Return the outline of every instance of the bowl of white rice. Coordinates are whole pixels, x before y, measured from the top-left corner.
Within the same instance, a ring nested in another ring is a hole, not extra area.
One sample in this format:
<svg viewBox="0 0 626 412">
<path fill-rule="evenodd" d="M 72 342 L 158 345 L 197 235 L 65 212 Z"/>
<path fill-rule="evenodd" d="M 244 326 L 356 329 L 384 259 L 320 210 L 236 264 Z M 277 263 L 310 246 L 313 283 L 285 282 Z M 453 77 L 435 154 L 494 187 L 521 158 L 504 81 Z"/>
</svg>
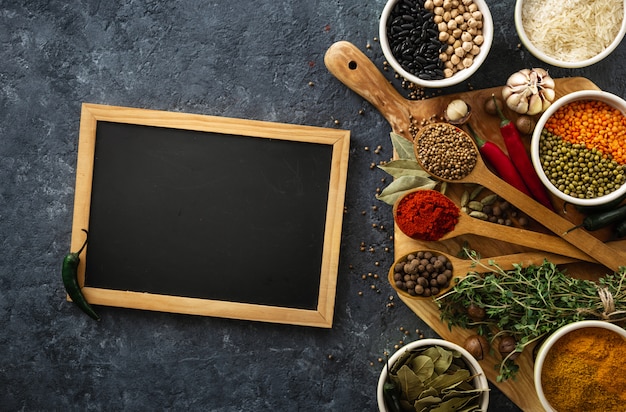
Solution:
<svg viewBox="0 0 626 412">
<path fill-rule="evenodd" d="M 581 0 L 517 0 L 515 8 L 515 25 L 520 40 L 530 53 L 544 62 L 557 67 L 570 68 L 579 68 L 592 65 L 607 57 L 621 42 L 626 32 L 626 19 L 624 18 L 625 0 L 603 0 L 599 1 Z"/>
</svg>

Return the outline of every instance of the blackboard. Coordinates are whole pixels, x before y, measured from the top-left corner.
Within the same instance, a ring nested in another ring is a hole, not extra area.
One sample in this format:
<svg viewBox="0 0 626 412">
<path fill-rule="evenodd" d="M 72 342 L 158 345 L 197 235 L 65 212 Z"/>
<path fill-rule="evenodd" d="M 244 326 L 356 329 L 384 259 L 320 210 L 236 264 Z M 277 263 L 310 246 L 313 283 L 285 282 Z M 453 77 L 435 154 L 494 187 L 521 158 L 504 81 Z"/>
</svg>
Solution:
<svg viewBox="0 0 626 412">
<path fill-rule="evenodd" d="M 344 130 L 111 106 L 83 104 L 81 116 L 72 243 L 73 248 L 84 240 L 83 228 L 89 231 L 89 242 L 79 268 L 79 279 L 86 297 L 91 304 L 324 327 L 331 327 L 333 314 L 349 145 L 349 132 Z"/>
</svg>

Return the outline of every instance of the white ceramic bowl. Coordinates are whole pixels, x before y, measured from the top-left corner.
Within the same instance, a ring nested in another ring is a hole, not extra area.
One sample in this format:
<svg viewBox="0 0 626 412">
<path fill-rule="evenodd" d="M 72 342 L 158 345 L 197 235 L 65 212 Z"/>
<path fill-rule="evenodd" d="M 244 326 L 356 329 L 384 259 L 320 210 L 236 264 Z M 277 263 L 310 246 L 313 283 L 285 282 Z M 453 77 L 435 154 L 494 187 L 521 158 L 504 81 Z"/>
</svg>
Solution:
<svg viewBox="0 0 626 412">
<path fill-rule="evenodd" d="M 568 333 L 581 328 L 603 328 L 617 333 L 626 339 L 626 330 L 618 326 L 608 322 L 591 320 L 586 320 L 572 323 L 557 330 L 546 339 L 538 350 L 534 365 L 534 381 L 537 395 L 544 409 L 549 412 L 557 412 L 552 407 L 546 398 L 542 386 L 542 381 L 541 377 L 544 362 L 548 353 L 554 344 L 562 337 Z"/>
<path fill-rule="evenodd" d="M 422 339 L 409 343 L 396 351 L 389 359 L 388 366 L 390 367 L 408 350 L 438 346 L 450 350 L 455 350 L 461 353 L 470 370 L 471 374 L 475 376 L 472 383 L 477 388 L 486 389 L 481 393 L 480 403 L 481 411 L 487 411 L 489 402 L 489 385 L 483 370 L 477 360 L 466 350 L 462 347 L 458 345 L 448 341 L 440 339 Z M 377 397 L 378 407 L 380 412 L 388 412 L 384 399 L 383 392 L 383 387 L 387 377 L 387 364 L 382 368 L 377 387 Z"/>
<path fill-rule="evenodd" d="M 480 48 L 480 53 L 474 57 L 473 63 L 470 67 L 457 72 L 449 78 L 438 80 L 423 80 L 403 69 L 392 53 L 389 43 L 387 33 L 387 23 L 394 7 L 399 0 L 388 0 L 382 12 L 379 24 L 379 38 L 383 53 L 387 61 L 398 74 L 413 83 L 421 87 L 428 88 L 443 88 L 452 86 L 460 83 L 466 80 L 477 71 L 486 59 L 491 47 L 493 40 L 494 30 L 492 16 L 485 0 L 473 0 L 482 14 L 483 23 L 482 32 L 484 41 Z"/>
<path fill-rule="evenodd" d="M 585 91 L 579 91 L 568 94 L 556 100 L 541 116 L 537 123 L 532 136 L 531 145 L 531 157 L 533 165 L 539 177 L 548 190 L 554 195 L 568 203 L 581 206 L 596 206 L 605 204 L 614 200 L 626 193 L 626 183 L 616 190 L 604 196 L 587 199 L 581 199 L 567 195 L 554 186 L 547 177 L 541 165 L 539 154 L 539 148 L 542 131 L 548 119 L 561 107 L 572 102 L 582 100 L 596 100 L 604 102 L 618 109 L 626 116 L 626 101 L 616 95 L 602 91 L 587 90 Z"/>
<path fill-rule="evenodd" d="M 559 60 L 552 56 L 547 55 L 546 53 L 536 47 L 530 40 L 524 29 L 522 21 L 522 9 L 524 0 L 517 0 L 515 5 L 514 18 L 517 33 L 523 45 L 527 48 L 530 53 L 542 61 L 551 65 L 564 68 L 579 68 L 589 66 L 602 60 L 612 53 L 621 42 L 626 32 L 626 15 L 623 20 L 619 32 L 611 44 L 598 54 L 588 59 L 579 61 L 565 61 Z"/>
</svg>

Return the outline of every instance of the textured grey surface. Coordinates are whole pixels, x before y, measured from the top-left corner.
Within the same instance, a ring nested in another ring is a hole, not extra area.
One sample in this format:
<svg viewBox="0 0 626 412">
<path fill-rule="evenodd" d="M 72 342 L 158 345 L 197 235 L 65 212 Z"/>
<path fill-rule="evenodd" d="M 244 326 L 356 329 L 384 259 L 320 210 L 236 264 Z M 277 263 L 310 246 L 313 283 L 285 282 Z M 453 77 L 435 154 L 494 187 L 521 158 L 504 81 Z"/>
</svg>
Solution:
<svg viewBox="0 0 626 412">
<path fill-rule="evenodd" d="M 384 173 L 369 166 L 390 157 L 389 126 L 373 108 L 331 76 L 323 64 L 323 54 L 334 41 L 349 40 L 362 49 L 381 67 L 383 59 L 375 37 L 383 0 L 284 1 L 280 0 L 234 1 L 19 1 L 1 0 L 0 9 L 0 337 L 0 411 L 75 410 L 111 411 L 178 410 L 243 411 L 376 411 L 375 385 L 381 366 L 377 359 L 400 340 L 418 339 L 417 328 L 428 338 L 436 335 L 396 299 L 394 307 L 388 305 L 393 294 L 383 275 L 393 260 L 391 208 L 373 199 Z M 62 257 L 69 251 L 80 105 L 84 102 L 97 103 L 350 129 L 352 142 L 334 326 L 331 330 L 99 307 L 103 320 L 97 324 L 66 302 L 59 271 Z M 496 39 L 486 65 L 469 81 L 475 89 L 501 85 L 513 70 L 540 64 L 519 47 L 513 24 L 512 0 L 489 1 L 496 26 Z M 612 57 L 590 68 L 571 71 L 552 69 L 553 76 L 584 75 L 604 89 L 622 96 L 626 93 L 620 64 L 625 50 L 623 44 Z M 517 410 L 497 389 L 492 395 L 492 411 Z M 382 146 L 380 154 L 363 148 Z M 380 279 L 361 275 L 381 274 Z"/>
</svg>

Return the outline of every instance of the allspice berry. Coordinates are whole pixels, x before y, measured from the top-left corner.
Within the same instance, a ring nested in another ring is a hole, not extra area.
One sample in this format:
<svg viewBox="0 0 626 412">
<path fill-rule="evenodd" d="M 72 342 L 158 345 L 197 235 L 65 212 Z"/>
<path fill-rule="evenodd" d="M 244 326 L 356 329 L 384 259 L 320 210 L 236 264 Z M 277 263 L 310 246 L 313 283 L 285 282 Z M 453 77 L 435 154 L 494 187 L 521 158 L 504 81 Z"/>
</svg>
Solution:
<svg viewBox="0 0 626 412">
<path fill-rule="evenodd" d="M 477 360 L 482 360 L 489 353 L 490 347 L 489 343 L 486 337 L 481 335 L 476 334 L 468 337 L 464 342 L 463 347 Z"/>
<path fill-rule="evenodd" d="M 520 352 L 515 352 L 516 348 L 517 340 L 512 336 L 505 336 L 500 339 L 498 349 L 503 359 L 510 354 L 509 360 L 515 360 L 519 355 Z M 513 352 L 516 353 L 511 354 Z"/>
</svg>

